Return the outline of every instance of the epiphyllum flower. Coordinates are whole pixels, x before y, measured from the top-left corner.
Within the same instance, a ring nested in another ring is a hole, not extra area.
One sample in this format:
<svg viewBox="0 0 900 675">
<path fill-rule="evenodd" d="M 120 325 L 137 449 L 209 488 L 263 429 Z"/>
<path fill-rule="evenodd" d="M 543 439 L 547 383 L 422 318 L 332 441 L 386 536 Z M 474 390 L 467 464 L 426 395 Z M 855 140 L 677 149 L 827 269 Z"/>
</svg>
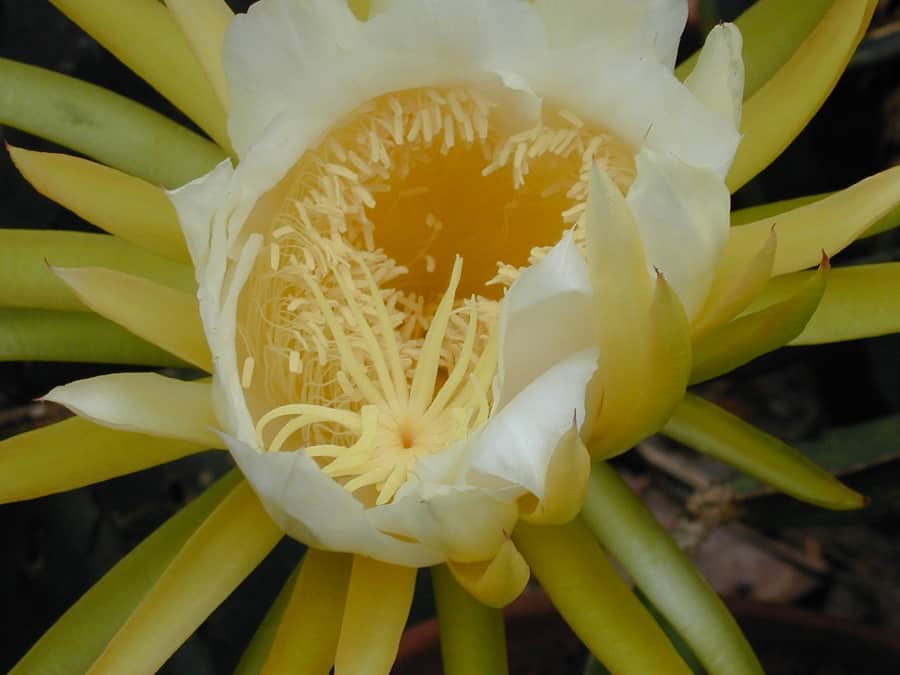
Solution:
<svg viewBox="0 0 900 675">
<path fill-rule="evenodd" d="M 229 132 L 241 163 L 224 162 L 208 175 L 171 194 L 197 271 L 201 315 L 213 358 L 216 414 L 226 444 L 275 521 L 290 535 L 317 548 L 357 553 L 391 564 L 418 566 L 449 562 L 459 581 L 488 604 L 502 605 L 520 593 L 529 572 L 509 538 L 520 515 L 533 522 L 567 523 L 579 510 L 590 466 L 585 440 L 601 455 L 617 452 L 661 426 L 683 393 L 690 370 L 686 314 L 696 316 L 706 297 L 728 229 L 729 197 L 724 178 L 737 144 L 743 78 L 739 34 L 731 25 L 715 28 L 695 77 L 682 86 L 671 73 L 686 6 L 675 2 L 663 13 L 639 4 L 596 14 L 597 30 L 583 34 L 575 28 L 592 4 L 387 1 L 364 23 L 343 3 L 263 0 L 233 22 L 225 39 L 223 59 L 229 95 Z M 54 392 L 49 398 L 77 407 L 79 399 Z M 457 564 L 482 564 L 477 576 Z"/>
<path fill-rule="evenodd" d="M 181 548 L 94 664 L 96 672 L 156 668 L 285 532 L 311 546 L 269 657 L 270 668 L 301 663 L 312 672 L 387 672 L 409 604 L 415 568 L 447 562 L 433 572 L 440 605 L 458 584 L 486 605 L 501 606 L 519 594 L 531 569 L 593 652 L 621 672 L 683 672 L 684 666 L 653 621 L 641 610 L 584 526 L 584 520 L 685 636 L 712 672 L 727 667 L 755 673 L 759 668 L 726 612 L 600 463 L 587 486 L 591 458 L 608 458 L 660 428 L 793 494 L 837 509 L 857 506 L 859 497 L 778 444 L 684 394 L 686 384 L 716 375 L 797 337 L 822 298 L 827 260 L 812 276 L 786 277 L 781 288 L 767 287 L 770 277 L 804 269 L 839 250 L 897 202 L 896 174 L 886 173 L 784 217 L 729 230 L 728 193 L 759 170 L 798 129 L 774 132 L 759 113 L 804 71 L 787 67 L 747 103 L 754 116 L 741 126 L 743 78 L 740 33 L 730 24 L 715 28 L 684 85 L 671 72 L 687 6 L 681 1 L 375 1 L 365 22 L 338 1 L 262 0 L 236 20 L 214 0 L 168 2 L 198 59 L 176 61 L 187 87 L 160 65 L 171 53 L 106 31 L 116 10 L 102 0 L 58 2 L 100 34 L 236 156 L 171 194 L 188 251 L 166 229 L 172 206 L 153 187 L 85 162 L 12 151 L 18 165 L 42 190 L 132 242 L 180 261 L 193 261 L 202 329 L 192 300 L 172 288 L 184 283 L 179 267 L 140 257 L 151 280 L 100 269 L 55 269 L 86 305 L 212 375 L 212 384 L 136 374 L 105 376 L 57 388 L 46 397 L 72 408 L 81 418 L 21 438 L 6 466 L 53 433 L 97 433 L 95 423 L 150 444 L 145 464 L 225 443 L 263 505 L 244 484 L 234 488 Z M 841 0 L 825 16 L 800 55 L 836 53 L 830 74 L 840 71 L 872 3 Z M 167 26 L 169 11 L 152 1 L 139 11 L 148 24 Z M 830 83 L 813 81 L 803 105 L 812 110 Z M 664 588 L 674 578 L 690 595 L 671 601 Z M 894 328 L 890 318 L 859 328 L 854 335 Z M 19 497 L 51 490 L 39 483 L 11 489 Z M 732 168 L 740 127 L 759 144 L 743 145 Z M 133 432 L 178 440 L 178 446 L 155 445 Z M 649 543 L 665 565 L 648 565 L 642 552 Z M 477 614 L 485 608 L 456 596 L 454 606 Z M 227 136 L 213 104 L 217 99 L 227 105 Z M 99 203 L 83 197 L 96 189 L 86 175 L 105 187 Z M 53 288 L 41 288 L 40 302 L 61 302 Z M 100 434 L 98 453 L 123 437 Z M 819 338 L 832 328 L 827 321 L 811 329 Z M 200 600 L 184 608 L 184 588 Z M 129 210 L 133 201 L 159 218 Z M 210 151 L 195 140 L 191 157 Z"/>
</svg>

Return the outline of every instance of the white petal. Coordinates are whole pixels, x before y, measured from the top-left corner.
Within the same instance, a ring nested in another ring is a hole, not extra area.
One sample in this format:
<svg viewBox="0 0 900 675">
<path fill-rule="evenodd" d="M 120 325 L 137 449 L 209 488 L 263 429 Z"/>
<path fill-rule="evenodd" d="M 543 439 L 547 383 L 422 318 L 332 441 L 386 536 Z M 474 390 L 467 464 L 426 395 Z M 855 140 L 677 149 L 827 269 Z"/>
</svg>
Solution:
<svg viewBox="0 0 900 675">
<path fill-rule="evenodd" d="M 212 447 L 221 447 L 213 429 L 217 424 L 212 410 L 211 385 L 207 382 L 190 382 L 164 377 L 154 373 L 117 373 L 81 380 L 55 388 L 43 398 L 65 406 L 80 416 L 106 427 L 191 441 Z"/>
<path fill-rule="evenodd" d="M 499 338 L 498 372 L 495 383 L 494 410 L 501 409 L 529 383 L 551 367 L 573 353 L 595 345 L 591 297 L 592 290 L 584 258 L 575 245 L 571 234 L 567 232 L 556 246 L 541 260 L 523 272 L 508 291 L 501 305 L 498 323 Z"/>
<path fill-rule="evenodd" d="M 602 45 L 587 44 L 537 55 L 526 65 L 523 74 L 538 94 L 562 104 L 583 119 L 600 125 L 616 134 L 636 149 L 644 146 L 673 155 L 688 164 L 713 168 L 723 179 L 731 163 L 741 137 L 730 123 L 708 108 L 674 77 L 670 69 L 657 61 L 650 49 L 612 50 Z"/>
<path fill-rule="evenodd" d="M 597 348 L 588 348 L 571 355 L 551 368 L 531 382 L 490 420 L 479 435 L 471 441 L 471 469 L 521 486 L 539 498 L 543 497 L 545 480 L 550 459 L 562 436 L 572 428 L 573 421 L 580 427 L 584 420 L 585 394 L 587 384 L 596 369 L 598 356 Z"/>
<path fill-rule="evenodd" d="M 380 530 L 415 539 L 432 549 L 444 552 L 450 560 L 462 562 L 473 562 L 491 559 L 512 530 L 518 517 L 518 507 L 514 501 L 500 499 L 488 490 L 476 487 L 424 484 L 412 479 L 417 485 L 390 504 L 373 508 L 367 514 Z"/>
<path fill-rule="evenodd" d="M 695 316 L 707 296 L 717 263 L 729 231 L 730 193 L 723 182 L 713 170 L 686 165 L 674 157 L 664 155 L 645 148 L 636 156 L 637 176 L 627 196 L 627 202 L 638 223 L 648 265 L 659 269 L 679 296 L 689 318 Z"/>
<path fill-rule="evenodd" d="M 648 0 L 646 12 L 642 28 L 644 35 L 650 39 L 661 63 L 673 69 L 676 61 L 680 40 L 687 22 L 688 14 L 688 0 Z"/>
<path fill-rule="evenodd" d="M 595 42 L 619 49 L 627 48 L 650 47 L 654 49 L 660 61 L 671 69 L 674 65 L 680 38 L 686 22 L 688 10 L 686 0 L 536 0 L 534 4 L 540 13 L 547 27 L 549 40 L 552 46 L 561 46 L 587 42 Z"/>
<path fill-rule="evenodd" d="M 259 235 L 242 231 L 247 217 L 259 198 L 277 179 L 263 173 L 250 171 L 242 165 L 235 171 L 227 159 L 206 175 L 168 194 L 175 207 L 191 253 L 198 285 L 198 296 L 201 319 L 213 358 L 214 374 L 214 403 L 222 429 L 245 441 L 252 442 L 255 436 L 240 384 L 239 366 L 235 349 L 237 300 L 260 248 Z"/>
<path fill-rule="evenodd" d="M 744 83 L 744 66 L 742 58 L 742 37 L 740 31 L 734 24 L 727 23 L 716 26 L 709 34 L 694 69 L 685 81 L 685 85 L 708 107 L 715 111 L 732 124 L 735 129 L 740 128 Z"/>
<path fill-rule="evenodd" d="M 310 546 L 331 551 L 353 552 L 393 564 L 418 567 L 436 564 L 446 560 L 442 554 L 423 545 L 401 541 L 381 532 L 375 528 L 362 504 L 342 487 L 320 470 L 317 464 L 302 451 L 261 453 L 239 440 L 223 435 L 223 439 L 235 460 L 262 502 L 267 512 L 288 535 Z"/>
<path fill-rule="evenodd" d="M 332 0 L 266 0 L 253 5 L 247 15 L 237 16 L 226 37 L 223 59 L 229 90 L 229 133 L 241 158 L 278 118 L 301 115 L 297 122 L 320 131 L 365 101 L 391 91 L 456 82 L 478 82 L 493 74 L 515 71 L 515 65 L 543 40 L 543 30 L 536 12 L 528 4 L 514 0 L 457 0 L 453 2 L 429 2 L 402 0 L 382 4 L 368 22 L 358 22 L 345 3 Z M 298 128 L 300 136 L 313 137 Z"/>
<path fill-rule="evenodd" d="M 167 193 L 175 208 L 195 268 L 205 267 L 209 256 L 211 231 L 216 212 L 226 201 L 229 185 L 233 172 L 230 160 L 226 159 L 205 175 L 177 189 Z"/>
</svg>

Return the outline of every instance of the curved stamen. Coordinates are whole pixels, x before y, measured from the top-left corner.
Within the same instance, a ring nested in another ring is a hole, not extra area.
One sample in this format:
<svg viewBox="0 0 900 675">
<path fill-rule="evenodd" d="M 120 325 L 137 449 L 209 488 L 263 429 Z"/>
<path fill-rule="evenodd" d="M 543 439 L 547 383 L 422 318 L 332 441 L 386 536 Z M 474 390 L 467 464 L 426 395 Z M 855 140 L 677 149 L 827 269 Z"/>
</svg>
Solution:
<svg viewBox="0 0 900 675">
<path fill-rule="evenodd" d="M 456 392 L 457 388 L 464 378 L 472 358 L 478 320 L 477 304 L 473 301 L 469 306 L 470 311 L 466 334 L 459 356 L 450 374 L 425 414 L 424 419 L 429 422 L 436 416 L 440 414 Z"/>
<path fill-rule="evenodd" d="M 456 290 L 460 281 L 462 266 L 462 257 L 456 256 L 449 284 L 436 310 L 424 342 L 411 387 L 411 403 L 413 407 L 419 414 L 423 414 L 427 408 L 431 400 L 440 363 L 440 352 L 455 299 Z"/>
</svg>

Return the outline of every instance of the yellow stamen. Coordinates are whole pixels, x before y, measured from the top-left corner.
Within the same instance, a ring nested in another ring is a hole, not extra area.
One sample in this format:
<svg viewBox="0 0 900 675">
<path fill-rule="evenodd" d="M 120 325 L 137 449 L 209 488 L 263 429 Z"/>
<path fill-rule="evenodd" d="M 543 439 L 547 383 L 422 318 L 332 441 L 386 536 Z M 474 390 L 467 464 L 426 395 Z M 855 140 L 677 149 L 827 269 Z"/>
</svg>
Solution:
<svg viewBox="0 0 900 675">
<path fill-rule="evenodd" d="M 368 504 L 389 503 L 421 459 L 473 434 L 489 417 L 497 350 L 495 330 L 499 299 L 524 266 L 535 263 L 573 225 L 576 244 L 583 242 L 583 213 L 591 167 L 603 166 L 624 191 L 633 175 L 632 150 L 604 131 L 592 128 L 571 111 L 551 109 L 534 127 L 508 134 L 495 118 L 500 105 L 486 91 L 457 87 L 396 92 L 368 102 L 303 156 L 247 224 L 267 245 L 240 297 L 237 347 L 245 396 L 261 446 L 270 451 L 303 449 L 330 475 Z"/>
</svg>

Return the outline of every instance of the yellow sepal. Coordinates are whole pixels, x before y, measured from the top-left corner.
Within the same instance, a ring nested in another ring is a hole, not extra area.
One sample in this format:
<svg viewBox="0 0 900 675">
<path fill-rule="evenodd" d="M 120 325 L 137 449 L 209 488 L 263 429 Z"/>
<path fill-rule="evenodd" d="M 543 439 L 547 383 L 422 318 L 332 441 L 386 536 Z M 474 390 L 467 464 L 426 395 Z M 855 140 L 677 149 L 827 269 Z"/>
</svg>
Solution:
<svg viewBox="0 0 900 675">
<path fill-rule="evenodd" d="M 411 606 L 417 569 L 393 565 L 356 555 L 353 560 L 335 659 L 335 675 L 388 675 L 395 660 L 400 640 Z"/>
<path fill-rule="evenodd" d="M 662 425 L 684 392 L 690 367 L 690 349 L 687 320 L 679 299 L 660 273 L 654 286 L 649 275 L 638 228 L 622 194 L 606 174 L 595 169 L 592 174 L 585 224 L 587 257 L 591 279 L 600 357 L 597 371 L 589 387 L 589 412 L 597 411 L 595 418 L 586 420 L 583 432 L 592 456 L 596 459 L 620 453 Z"/>
<path fill-rule="evenodd" d="M 0 503 L 30 499 L 73 489 L 168 462 L 204 450 L 205 446 L 187 441 L 156 437 L 143 434 L 106 428 L 79 417 L 74 417 L 0 441 Z"/>
<path fill-rule="evenodd" d="M 161 188 L 117 170 L 85 159 L 58 153 L 35 152 L 10 146 L 8 150 L 16 167 L 37 191 L 96 226 L 120 238 L 176 261 L 184 263 L 191 263 L 174 207 Z"/>
<path fill-rule="evenodd" d="M 774 226 L 778 239 L 772 273 L 776 276 L 812 267 L 819 263 L 823 250 L 830 258 L 850 244 L 872 224 L 891 211 L 900 201 L 900 166 L 869 177 L 843 190 L 818 201 L 778 215 L 748 224 L 732 227 L 718 266 L 714 286 L 727 283 L 734 270 L 747 268 L 752 258 L 764 245 Z"/>
<path fill-rule="evenodd" d="M 691 374 L 691 384 L 701 382 L 729 371 L 761 355 L 785 345 L 800 334 L 819 304 L 825 290 L 830 264 L 824 255 L 818 272 L 792 296 L 788 299 L 737 319 L 698 341 L 694 346 L 693 366 Z"/>
<path fill-rule="evenodd" d="M 689 670 L 657 623 L 631 591 L 589 530 L 579 518 L 565 525 L 541 527 L 522 523 L 515 531 L 513 537 L 555 607 L 587 648 L 613 673 L 689 675 Z"/>
<path fill-rule="evenodd" d="M 248 484 L 242 480 L 206 519 L 188 540 L 89 670 L 90 675 L 120 675 L 124 673 L 155 673 L 185 640 L 205 621 L 208 616 L 256 567 L 282 537 L 282 532 L 269 517 Z"/>
<path fill-rule="evenodd" d="M 289 601 L 282 617 L 267 659 L 262 669 L 262 675 L 279 675 L 286 672 L 295 675 L 321 675 L 329 672 L 334 663 L 352 561 L 352 557 L 347 554 L 308 549 L 303 561 Z"/>
<path fill-rule="evenodd" d="M 186 40 L 172 16 L 158 0 L 51 0 L 52 4 L 78 25 L 194 121 L 224 149 L 229 147 L 225 112 Z"/>
<path fill-rule="evenodd" d="M 208 372 L 212 371 L 211 357 L 201 322 L 196 297 L 141 278 L 103 268 L 54 268 L 54 272 L 66 283 L 83 303 L 99 314 L 121 325 L 135 334 Z"/>
<path fill-rule="evenodd" d="M 748 306 L 765 287 L 771 276 L 777 244 L 777 235 L 774 227 L 757 255 L 751 259 L 743 270 L 736 270 L 735 276 L 720 279 L 711 289 L 706 302 L 691 327 L 691 339 L 695 343 L 736 316 Z"/>
<path fill-rule="evenodd" d="M 234 15 L 224 0 L 164 0 L 188 42 L 217 97 L 226 110 L 228 105 L 226 80 L 222 60 L 222 51 L 226 30 Z"/>
<path fill-rule="evenodd" d="M 447 565 L 459 585 L 480 602 L 488 606 L 497 608 L 505 606 L 517 598 L 524 589 L 530 576 L 530 571 L 528 565 L 511 540 L 507 539 L 501 546 L 492 560 L 481 563 L 468 563 L 448 562 Z"/>
<path fill-rule="evenodd" d="M 792 56 L 763 86 L 744 103 L 741 128 L 742 140 L 726 180 L 730 189 L 734 192 L 759 173 L 781 153 L 808 123 L 834 87 L 861 39 L 872 17 L 877 0 L 835 0 L 817 25 Z"/>
<path fill-rule="evenodd" d="M 547 469 L 543 498 L 539 500 L 530 495 L 520 502 L 520 509 L 528 507 L 519 514 L 524 521 L 537 524 L 561 524 L 569 521 L 577 515 L 581 508 L 591 468 L 591 460 L 588 451 L 581 438 L 578 428 L 574 425 L 560 440 L 552 455 Z"/>
</svg>

